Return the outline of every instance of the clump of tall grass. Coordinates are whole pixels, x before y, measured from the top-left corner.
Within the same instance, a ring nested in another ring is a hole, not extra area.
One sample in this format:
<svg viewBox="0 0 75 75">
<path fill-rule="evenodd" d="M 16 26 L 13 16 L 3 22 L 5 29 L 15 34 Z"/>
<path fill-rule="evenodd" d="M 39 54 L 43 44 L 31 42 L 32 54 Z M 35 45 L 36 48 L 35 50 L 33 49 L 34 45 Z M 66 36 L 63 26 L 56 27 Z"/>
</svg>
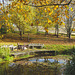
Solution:
<svg viewBox="0 0 75 75">
<path fill-rule="evenodd" d="M 0 62 L 2 62 L 2 60 L 5 61 L 9 61 L 13 60 L 13 57 L 10 57 L 10 49 L 8 48 L 1 48 L 0 46 Z"/>
<path fill-rule="evenodd" d="M 11 55 L 10 54 L 10 49 L 8 48 L 1 48 L 0 46 L 0 57 L 3 57 Z"/>
</svg>

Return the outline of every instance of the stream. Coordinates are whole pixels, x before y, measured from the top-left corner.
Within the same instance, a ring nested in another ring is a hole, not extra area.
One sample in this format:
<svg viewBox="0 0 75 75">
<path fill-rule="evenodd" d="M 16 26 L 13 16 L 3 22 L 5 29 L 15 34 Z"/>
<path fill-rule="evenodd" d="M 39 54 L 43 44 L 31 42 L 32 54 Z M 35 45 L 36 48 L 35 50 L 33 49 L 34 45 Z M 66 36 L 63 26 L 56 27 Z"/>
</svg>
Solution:
<svg viewBox="0 0 75 75">
<path fill-rule="evenodd" d="M 36 57 L 32 58 L 25 60 L 27 59 L 18 61 L 15 62 L 12 62 L 8 63 L 0 64 L 0 75 L 65 75 L 63 74 L 64 66 L 66 63 L 67 62 L 65 58 L 65 60 L 63 59 L 53 59 L 49 57 L 51 56 L 45 56 L 43 57 Z"/>
</svg>

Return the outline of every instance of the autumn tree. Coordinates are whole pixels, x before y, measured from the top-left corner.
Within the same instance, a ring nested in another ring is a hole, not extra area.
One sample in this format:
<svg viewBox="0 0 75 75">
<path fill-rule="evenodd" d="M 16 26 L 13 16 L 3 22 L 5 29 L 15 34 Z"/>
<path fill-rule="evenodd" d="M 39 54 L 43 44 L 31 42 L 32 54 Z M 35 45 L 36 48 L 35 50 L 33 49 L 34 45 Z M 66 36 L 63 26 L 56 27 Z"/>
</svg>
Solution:
<svg viewBox="0 0 75 75">
<path fill-rule="evenodd" d="M 74 7 L 75 9 L 74 2 L 73 0 L 72 3 L 69 5 L 67 5 L 63 6 L 62 10 L 64 10 L 60 13 L 62 13 L 62 16 L 63 24 L 65 27 L 67 33 L 67 37 L 71 38 L 71 34 L 73 29 L 75 25 L 73 23 L 75 15 L 75 11 Z"/>
<path fill-rule="evenodd" d="M 75 16 L 75 8 L 74 10 L 75 6 L 73 5 L 69 5 L 71 6 L 66 6 L 68 7 L 67 11 L 68 13 L 68 17 L 66 17 L 66 22 L 65 26 L 67 33 L 67 35 L 70 39 L 71 37 L 72 29 L 73 29 L 75 25 L 73 25 L 73 20 Z"/>
<path fill-rule="evenodd" d="M 12 8 L 9 9 L 10 18 L 8 19 L 14 24 L 15 24 L 18 29 L 20 33 L 20 37 L 22 40 L 22 35 L 24 32 L 25 31 L 29 31 L 30 27 L 29 26 L 31 22 L 31 9 L 30 11 L 31 7 L 30 6 L 26 6 L 25 4 L 25 7 L 22 3 L 18 2 L 17 3 L 13 2 L 12 4 Z M 15 5 L 15 6 L 14 7 L 14 5 Z"/>
</svg>

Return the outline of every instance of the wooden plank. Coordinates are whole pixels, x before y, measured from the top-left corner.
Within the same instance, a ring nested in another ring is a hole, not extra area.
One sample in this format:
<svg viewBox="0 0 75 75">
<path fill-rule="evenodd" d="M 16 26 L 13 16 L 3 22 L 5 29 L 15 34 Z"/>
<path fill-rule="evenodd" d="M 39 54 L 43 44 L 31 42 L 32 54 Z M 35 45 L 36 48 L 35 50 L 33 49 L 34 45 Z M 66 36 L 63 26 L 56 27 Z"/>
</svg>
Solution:
<svg viewBox="0 0 75 75">
<path fill-rule="evenodd" d="M 39 48 L 43 48 L 44 44 L 37 44 L 34 43 L 27 45 L 31 48 L 35 48 L 33 47 Z"/>
</svg>

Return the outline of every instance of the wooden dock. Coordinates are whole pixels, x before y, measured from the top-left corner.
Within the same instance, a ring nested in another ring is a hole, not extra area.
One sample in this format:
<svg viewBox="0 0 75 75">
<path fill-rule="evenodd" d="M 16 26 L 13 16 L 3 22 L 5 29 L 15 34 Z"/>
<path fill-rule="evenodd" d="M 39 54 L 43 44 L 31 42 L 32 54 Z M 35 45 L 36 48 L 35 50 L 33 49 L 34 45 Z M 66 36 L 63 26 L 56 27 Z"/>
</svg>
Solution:
<svg viewBox="0 0 75 75">
<path fill-rule="evenodd" d="M 20 52 L 16 53 L 12 53 L 11 56 L 18 57 L 19 56 L 23 56 L 29 54 L 26 52 Z"/>
<path fill-rule="evenodd" d="M 54 51 L 46 51 L 40 50 L 42 51 L 36 51 L 29 53 L 31 54 L 35 54 L 40 56 L 49 55 L 47 56 L 52 56 L 56 55 L 56 51 L 52 50 Z"/>
<path fill-rule="evenodd" d="M 31 47 L 32 49 L 37 48 L 43 48 L 44 46 L 44 44 L 42 44 L 38 43 L 40 44 L 32 43 L 28 45 L 30 49 Z"/>
<path fill-rule="evenodd" d="M 52 56 L 56 55 L 56 51 L 52 50 L 54 51 L 50 51 L 46 50 L 48 51 L 44 50 L 45 51 L 41 50 L 40 51 L 38 50 L 36 51 L 28 51 L 24 52 L 12 53 L 11 56 L 18 57 L 19 56 L 23 56 L 28 54 L 31 55 L 35 55 L 44 56 L 45 55 Z"/>
</svg>

